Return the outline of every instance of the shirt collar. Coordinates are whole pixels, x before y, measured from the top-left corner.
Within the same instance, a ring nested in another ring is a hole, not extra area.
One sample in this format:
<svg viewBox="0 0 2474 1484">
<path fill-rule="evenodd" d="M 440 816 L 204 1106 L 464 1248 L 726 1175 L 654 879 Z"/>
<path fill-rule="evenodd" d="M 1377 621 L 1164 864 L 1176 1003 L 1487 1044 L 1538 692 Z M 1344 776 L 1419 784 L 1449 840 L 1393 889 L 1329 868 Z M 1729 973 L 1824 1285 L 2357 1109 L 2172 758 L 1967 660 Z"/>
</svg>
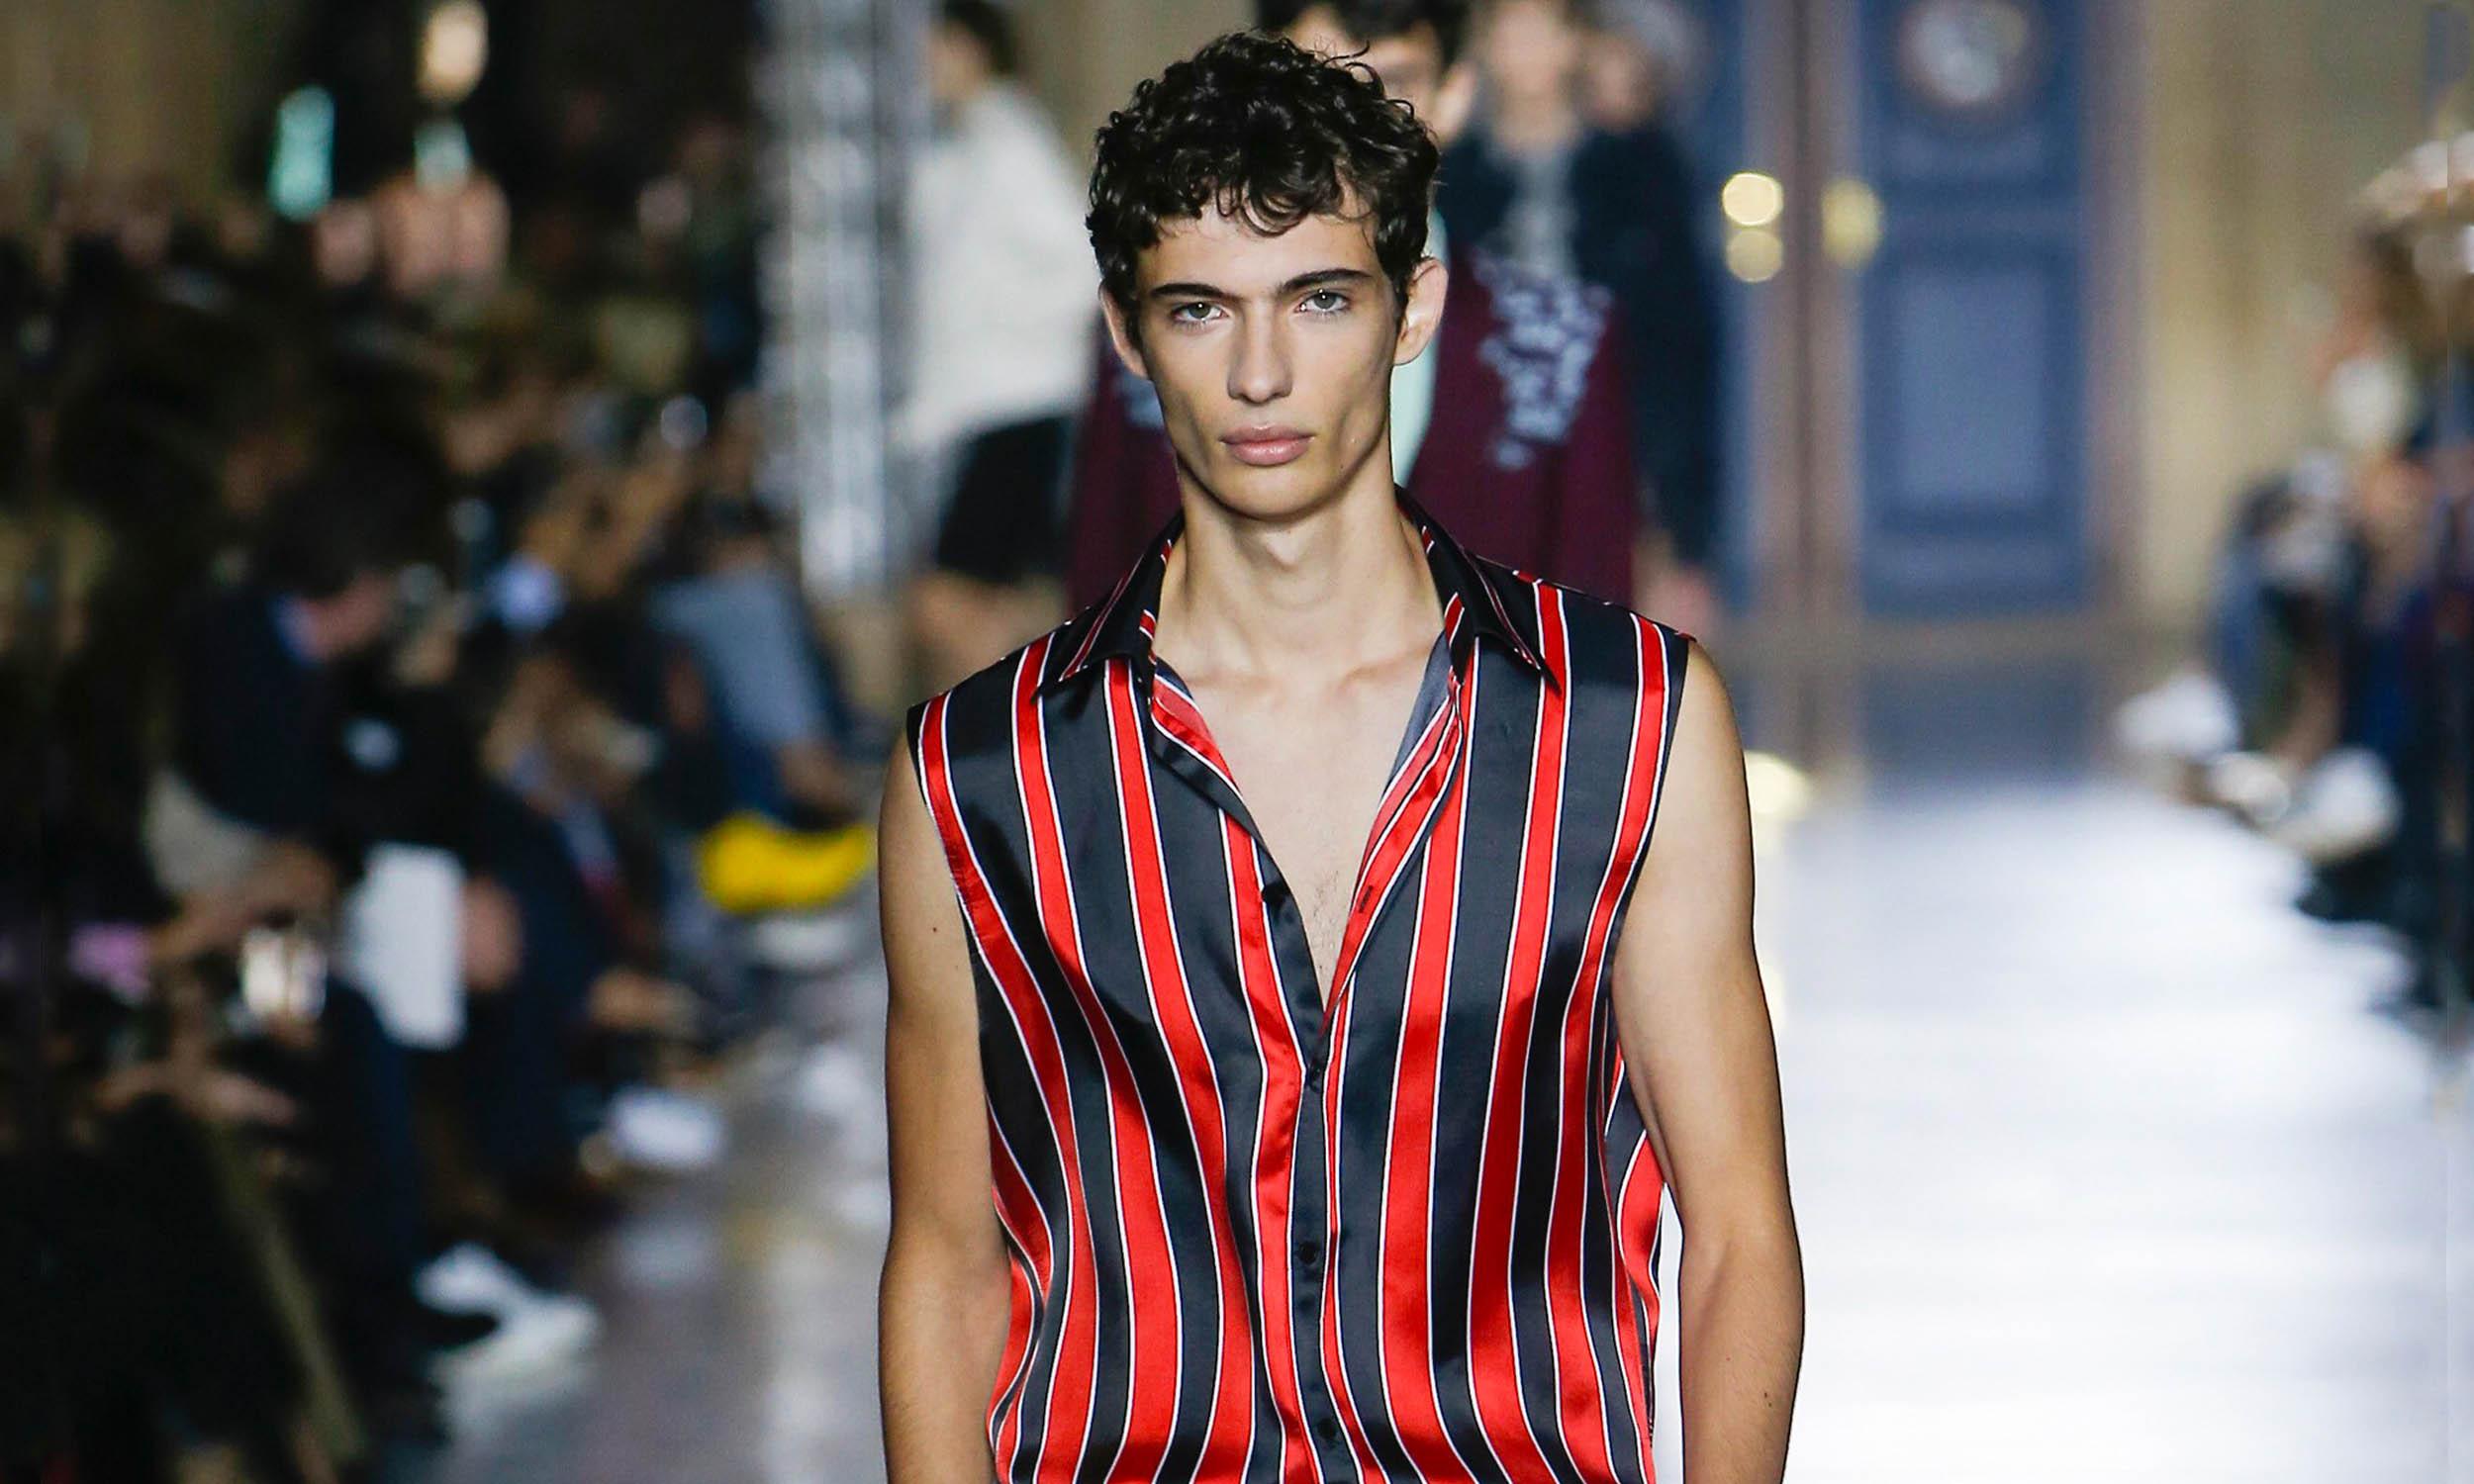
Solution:
<svg viewBox="0 0 2474 1484">
<path fill-rule="evenodd" d="M 1142 557 L 1121 577 L 1110 596 L 1069 623 L 1052 653 L 1058 654 L 1040 688 L 1043 692 L 1064 686 L 1110 657 L 1124 657 L 1141 664 L 1149 660 L 1167 555 L 1184 529 L 1184 512 L 1181 508 L 1149 542 Z M 1425 539 L 1429 564 L 1445 612 L 1445 636 L 1455 656 L 1462 655 L 1464 634 L 1492 638 L 1521 663 L 1545 676 L 1545 666 L 1517 626 L 1476 560 L 1404 491 L 1395 487 L 1395 497 Z"/>
</svg>

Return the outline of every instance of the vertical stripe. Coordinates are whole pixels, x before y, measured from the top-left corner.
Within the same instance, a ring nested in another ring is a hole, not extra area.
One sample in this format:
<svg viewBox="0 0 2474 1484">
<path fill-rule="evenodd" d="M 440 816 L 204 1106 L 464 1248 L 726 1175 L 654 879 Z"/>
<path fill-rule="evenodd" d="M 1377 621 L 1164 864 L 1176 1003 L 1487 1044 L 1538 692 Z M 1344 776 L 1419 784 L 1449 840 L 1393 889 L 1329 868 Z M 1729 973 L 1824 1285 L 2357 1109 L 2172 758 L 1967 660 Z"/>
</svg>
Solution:
<svg viewBox="0 0 2474 1484">
<path fill-rule="evenodd" d="M 1341 1184 L 1345 1147 L 1342 1106 L 1354 1060 L 1348 1046 L 1357 965 L 1369 934 L 1426 837 L 1456 774 L 1464 735 L 1457 697 L 1430 719 L 1385 790 L 1370 834 L 1330 984 L 1328 1067 L 1323 1093 L 1327 1182 L 1323 1330 L 1323 1349 L 1332 1387 L 1363 1469 L 1379 1476 L 1384 1471 L 1376 1451 L 1379 1435 L 1396 1446 L 1396 1436 L 1384 1409 L 1377 1409 L 1371 1427 L 1348 1374 L 1346 1351 L 1354 1326 L 1339 1310 L 1344 1261 L 1355 1262 L 1344 1220 L 1353 1203 L 1344 1202 Z M 1381 1214 L 1381 1163 L 1373 1170 L 1376 1215 L 1364 1235 L 1369 1255 L 1379 1260 L 1385 1220 Z M 1380 1316 L 1364 1328 L 1379 1377 L 1382 1368 Z"/>
<path fill-rule="evenodd" d="M 1290 1314 L 1288 1169 L 1291 1165 L 1303 1060 L 1270 950 L 1270 931 L 1252 840 L 1233 819 L 1224 818 L 1222 844 L 1232 885 L 1232 918 L 1239 952 L 1240 987 L 1249 1011 L 1251 1045 L 1262 1066 L 1265 1084 L 1250 1160 L 1258 1282 L 1259 1370 L 1273 1397 L 1282 1432 L 1281 1478 L 1321 1477 L 1321 1469 L 1307 1440 Z"/>
<path fill-rule="evenodd" d="M 1432 1313 L 1428 1298 L 1433 1266 L 1428 1249 L 1439 1147 L 1434 1138 L 1436 1100 L 1441 1094 L 1439 1057 L 1459 907 L 1466 777 L 1453 786 L 1426 851 L 1395 1067 L 1393 1138 L 1387 1166 L 1382 1235 L 1380 1331 L 1388 1389 L 1387 1406 L 1409 1462 L 1422 1479 L 1468 1477 L 1471 1471 L 1444 1431 L 1431 1345 Z M 1475 687 L 1455 685 L 1450 704 L 1457 709 L 1474 696 Z"/>
<path fill-rule="evenodd" d="M 1073 1390 L 1052 1401 L 1051 1416 L 1067 1425 L 1054 1436 L 1078 1438 L 1070 1476 L 1084 1478 L 1112 1471 L 1128 1436 L 1153 1421 L 1137 1414 L 1136 1355 L 1143 1341 L 1174 1354 L 1174 1316 L 1161 1317 L 1158 1304 L 1135 1302 L 1134 1275 L 1160 1272 L 1167 1223 L 1158 1198 L 1148 1123 L 1142 1116 L 1125 1051 L 1089 974 L 1076 877 L 1070 868 L 1049 754 L 1047 720 L 1028 682 L 1039 667 L 1027 664 L 1016 674 L 1013 721 L 1017 797 L 1029 844 L 1031 885 L 1041 923 L 1066 989 L 1065 1000 L 1091 1042 L 1099 1074 L 1108 1140 L 1095 1183 L 1107 1196 L 1104 1231 L 1092 1222 L 1086 1229 L 1108 1243 L 1095 1256 L 1108 1261 L 1110 1282 L 1094 1279 L 1094 1302 L 1113 1322 L 1093 1327 L 1086 1350 L 1071 1353 Z M 1058 1407 L 1080 1397 L 1081 1416 Z M 1062 1471 L 1064 1456 L 1053 1449 L 1050 1461 Z"/>
<path fill-rule="evenodd" d="M 1522 1381 L 1521 1337 L 1515 1331 L 1512 1256 L 1522 1181 L 1519 1166 L 1530 1098 L 1501 1091 L 1520 1087 L 1530 1059 L 1534 1006 L 1550 910 L 1564 767 L 1566 699 L 1558 689 L 1542 687 L 1535 723 L 1522 847 L 1513 874 L 1513 930 L 1503 977 L 1496 1031 L 1496 1049 L 1478 1163 L 1470 1305 L 1468 1350 L 1474 1403 L 1493 1454 L 1515 1476 L 1539 1469 L 1556 1473 L 1556 1461 L 1535 1430 Z"/>
<path fill-rule="evenodd" d="M 1188 1345 L 1180 1332 L 1181 1281 L 1169 1240 L 1168 1217 L 1155 1160 L 1152 1124 L 1166 1119 L 1168 1111 L 1145 1108 L 1110 1014 L 1085 981 L 1087 1011 L 1103 1030 L 1117 1125 L 1122 1136 L 1118 1171 L 1126 1239 L 1124 1293 L 1132 1328 L 1125 1382 L 1127 1405 L 1124 1429 L 1102 1477 L 1144 1477 L 1166 1450 L 1175 1420 L 1180 1371 Z M 1121 780 L 1125 767 L 1143 768 L 1140 740 L 1127 743 L 1121 729 L 1132 724 L 1131 678 L 1119 667 L 1112 667 L 1104 679 L 1112 760 Z M 1165 912 L 1166 903 L 1146 901 L 1139 883 L 1133 884 L 1135 920 L 1154 910 Z"/>
<path fill-rule="evenodd" d="M 1613 1249 L 1630 1293 L 1619 1292 L 1615 1310 L 1625 1387 L 1639 1431 L 1639 1467 L 1644 1480 L 1653 1476 L 1651 1426 L 1655 1419 L 1654 1352 L 1661 1303 L 1657 1287 L 1658 1251 L 1664 1179 L 1630 1087 L 1627 1064 L 1619 1047 L 1611 1047 L 1605 1095 L 1628 1133 L 1628 1156 L 1615 1192 Z M 1632 845 L 1627 892 L 1640 871 L 1664 787 L 1686 653 L 1679 636 L 1649 620 L 1636 620 L 1634 650 L 1639 678 L 1632 768 L 1637 775 L 1646 766 L 1652 777 L 1642 792 L 1640 836 Z M 1609 1167 L 1603 1146 L 1608 1118 L 1600 1118 L 1601 1168 Z"/>
<path fill-rule="evenodd" d="M 1162 1041 L 1179 1079 L 1181 1110 L 1196 1162 L 1195 1173 L 1208 1249 L 1214 1253 L 1219 1335 L 1210 1359 L 1217 1379 L 1210 1391 L 1210 1416 L 1202 1426 L 1197 1478 L 1218 1479 L 1243 1463 L 1251 1423 L 1248 1351 L 1251 1346 L 1235 1253 L 1220 1207 L 1226 1161 L 1223 1112 L 1210 1051 L 1202 1036 L 1177 939 L 1158 811 L 1154 803 L 1146 757 L 1137 740 L 1129 683 L 1110 687 L 1111 722 L 1115 738 L 1120 801 L 1135 911 L 1134 926 Z M 1179 1359 L 1201 1359 L 1190 1343 Z"/>
<path fill-rule="evenodd" d="M 1000 1125 L 990 1119 L 997 1202 L 1000 1225 L 1013 1257 L 1007 1340 L 999 1360 L 997 1399 L 991 1415 L 989 1439 L 993 1456 L 1000 1461 L 1011 1455 L 1019 1443 L 1018 1404 L 1035 1356 L 1033 1329 L 1055 1286 L 1054 1246 L 1042 1213 Z"/>
<path fill-rule="evenodd" d="M 1568 1441 L 1582 1472 L 1592 1478 L 1612 1475 L 1615 1445 L 1606 1403 L 1609 1378 L 1601 1374 L 1583 1296 L 1584 1221 L 1594 1180 L 1603 1178 L 1598 1120 L 1592 1099 L 1594 1031 L 1606 1002 L 1601 983 L 1611 950 L 1619 891 L 1628 883 L 1648 823 L 1648 801 L 1653 784 L 1643 745 L 1654 735 L 1654 698 L 1636 664 L 1627 752 L 1616 823 L 1586 920 L 1573 992 L 1565 1008 L 1556 1182 L 1549 1218 L 1546 1289 L 1552 1306 L 1558 1386 Z"/>
</svg>

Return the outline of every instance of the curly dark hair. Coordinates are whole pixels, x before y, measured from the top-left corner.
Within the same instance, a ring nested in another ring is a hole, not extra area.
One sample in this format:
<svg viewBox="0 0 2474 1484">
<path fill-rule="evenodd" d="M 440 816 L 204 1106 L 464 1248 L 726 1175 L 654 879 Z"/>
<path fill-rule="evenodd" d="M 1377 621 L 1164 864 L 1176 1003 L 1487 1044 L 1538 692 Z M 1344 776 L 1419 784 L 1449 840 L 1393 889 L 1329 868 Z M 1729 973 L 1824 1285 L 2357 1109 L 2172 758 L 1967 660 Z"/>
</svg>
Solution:
<svg viewBox="0 0 2474 1484">
<path fill-rule="evenodd" d="M 1159 242 L 1162 222 L 1200 217 L 1208 206 L 1272 235 L 1311 216 L 1335 216 L 1353 208 L 1372 218 L 1377 256 L 1400 304 L 1425 247 L 1439 151 L 1406 104 L 1388 98 L 1365 66 L 1303 50 L 1284 39 L 1239 32 L 1218 39 L 1137 86 L 1126 109 L 1113 112 L 1098 133 L 1087 224 L 1105 289 L 1133 322 L 1137 254 Z"/>
<path fill-rule="evenodd" d="M 1423 26 L 1432 28 L 1445 68 L 1454 64 L 1461 56 L 1472 10 L 1467 0 L 1256 0 L 1256 29 L 1269 33 L 1284 32 L 1316 7 L 1329 8 L 1340 30 L 1362 43 L 1372 43 L 1409 34 Z"/>
</svg>

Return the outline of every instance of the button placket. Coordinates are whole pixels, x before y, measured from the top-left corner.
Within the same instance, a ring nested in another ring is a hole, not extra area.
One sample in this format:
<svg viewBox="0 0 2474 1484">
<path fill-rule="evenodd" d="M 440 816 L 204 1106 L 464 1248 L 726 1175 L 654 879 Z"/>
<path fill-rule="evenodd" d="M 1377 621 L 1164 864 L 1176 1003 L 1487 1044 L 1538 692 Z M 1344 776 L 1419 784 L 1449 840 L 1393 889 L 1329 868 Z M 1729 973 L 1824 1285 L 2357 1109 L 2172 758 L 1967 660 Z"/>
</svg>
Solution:
<svg viewBox="0 0 2474 1484">
<path fill-rule="evenodd" d="M 1329 1271 L 1329 1239 L 1324 1173 L 1329 1153 L 1323 1134 L 1323 1103 L 1320 1095 L 1321 1066 L 1310 1062 L 1296 1115 L 1295 1152 L 1289 1170 L 1291 1187 L 1289 1248 L 1291 1327 L 1306 1426 L 1324 1459 L 1325 1471 L 1338 1478 L 1352 1477 L 1353 1470 L 1329 1378 L 1324 1374 L 1323 1326 Z"/>
</svg>

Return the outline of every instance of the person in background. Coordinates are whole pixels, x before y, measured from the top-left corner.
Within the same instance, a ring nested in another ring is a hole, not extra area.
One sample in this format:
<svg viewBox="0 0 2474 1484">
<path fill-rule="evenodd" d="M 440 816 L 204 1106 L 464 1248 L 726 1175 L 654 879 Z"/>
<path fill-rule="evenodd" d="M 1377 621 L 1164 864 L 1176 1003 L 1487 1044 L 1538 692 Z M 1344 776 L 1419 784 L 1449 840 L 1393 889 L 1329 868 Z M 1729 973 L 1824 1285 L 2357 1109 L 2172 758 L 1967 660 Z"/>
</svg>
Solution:
<svg viewBox="0 0 2474 1484">
<path fill-rule="evenodd" d="M 913 176 L 910 213 L 915 360 L 898 430 L 904 444 L 942 470 L 943 504 L 930 569 L 912 588 L 907 604 L 911 636 L 930 684 L 948 684 L 1054 620 L 1060 498 L 1076 408 L 1085 394 L 1096 284 L 1083 239 L 1081 191 L 1060 143 L 1028 95 L 1014 81 L 1016 50 L 1010 20 L 990 0 L 946 0 L 928 42 L 928 74 L 935 115 L 930 143 Z"/>
<path fill-rule="evenodd" d="M 1426 352 L 1399 368 L 1390 385 L 1394 477 L 1476 552 L 1613 601 L 1630 597 L 1633 578 L 1633 463 L 1626 427 L 1625 369 L 1606 295 L 1474 249 L 1475 242 L 1430 215 L 1429 241 L 1452 275 L 1440 331 Z M 1115 360 L 1102 336 L 1096 348 L 1100 369 L 1087 413 L 1073 481 L 1068 593 L 1078 606 L 1097 601 L 1179 504 L 1176 467 L 1152 389 Z M 1458 0 L 1259 0 L 1256 27 L 1326 54 L 1354 56 L 1447 147 L 1467 119 L 1477 79 L 1463 52 L 1469 8 Z"/>
<path fill-rule="evenodd" d="M 1579 77 L 1580 109 L 1592 128 L 1617 135 L 1671 121 L 1676 94 L 1698 70 L 1697 37 L 1693 23 L 1678 10 L 1676 0 L 1600 0 L 1588 17 Z"/>
<path fill-rule="evenodd" d="M 1480 122 L 1446 156 L 1438 203 L 1451 232 L 1542 274 L 1571 276 L 1613 292 L 1620 306 L 1645 537 L 1637 605 L 1691 632 L 1706 633 L 1718 615 L 1711 569 L 1719 532 L 1717 325 L 1705 255 L 1693 227 L 1690 170 L 1672 139 L 1655 122 L 1623 134 L 1594 130 L 1580 112 L 1578 83 L 1586 36 L 1572 0 L 1494 0 L 1480 18 L 1478 57 L 1484 84 Z"/>
</svg>

